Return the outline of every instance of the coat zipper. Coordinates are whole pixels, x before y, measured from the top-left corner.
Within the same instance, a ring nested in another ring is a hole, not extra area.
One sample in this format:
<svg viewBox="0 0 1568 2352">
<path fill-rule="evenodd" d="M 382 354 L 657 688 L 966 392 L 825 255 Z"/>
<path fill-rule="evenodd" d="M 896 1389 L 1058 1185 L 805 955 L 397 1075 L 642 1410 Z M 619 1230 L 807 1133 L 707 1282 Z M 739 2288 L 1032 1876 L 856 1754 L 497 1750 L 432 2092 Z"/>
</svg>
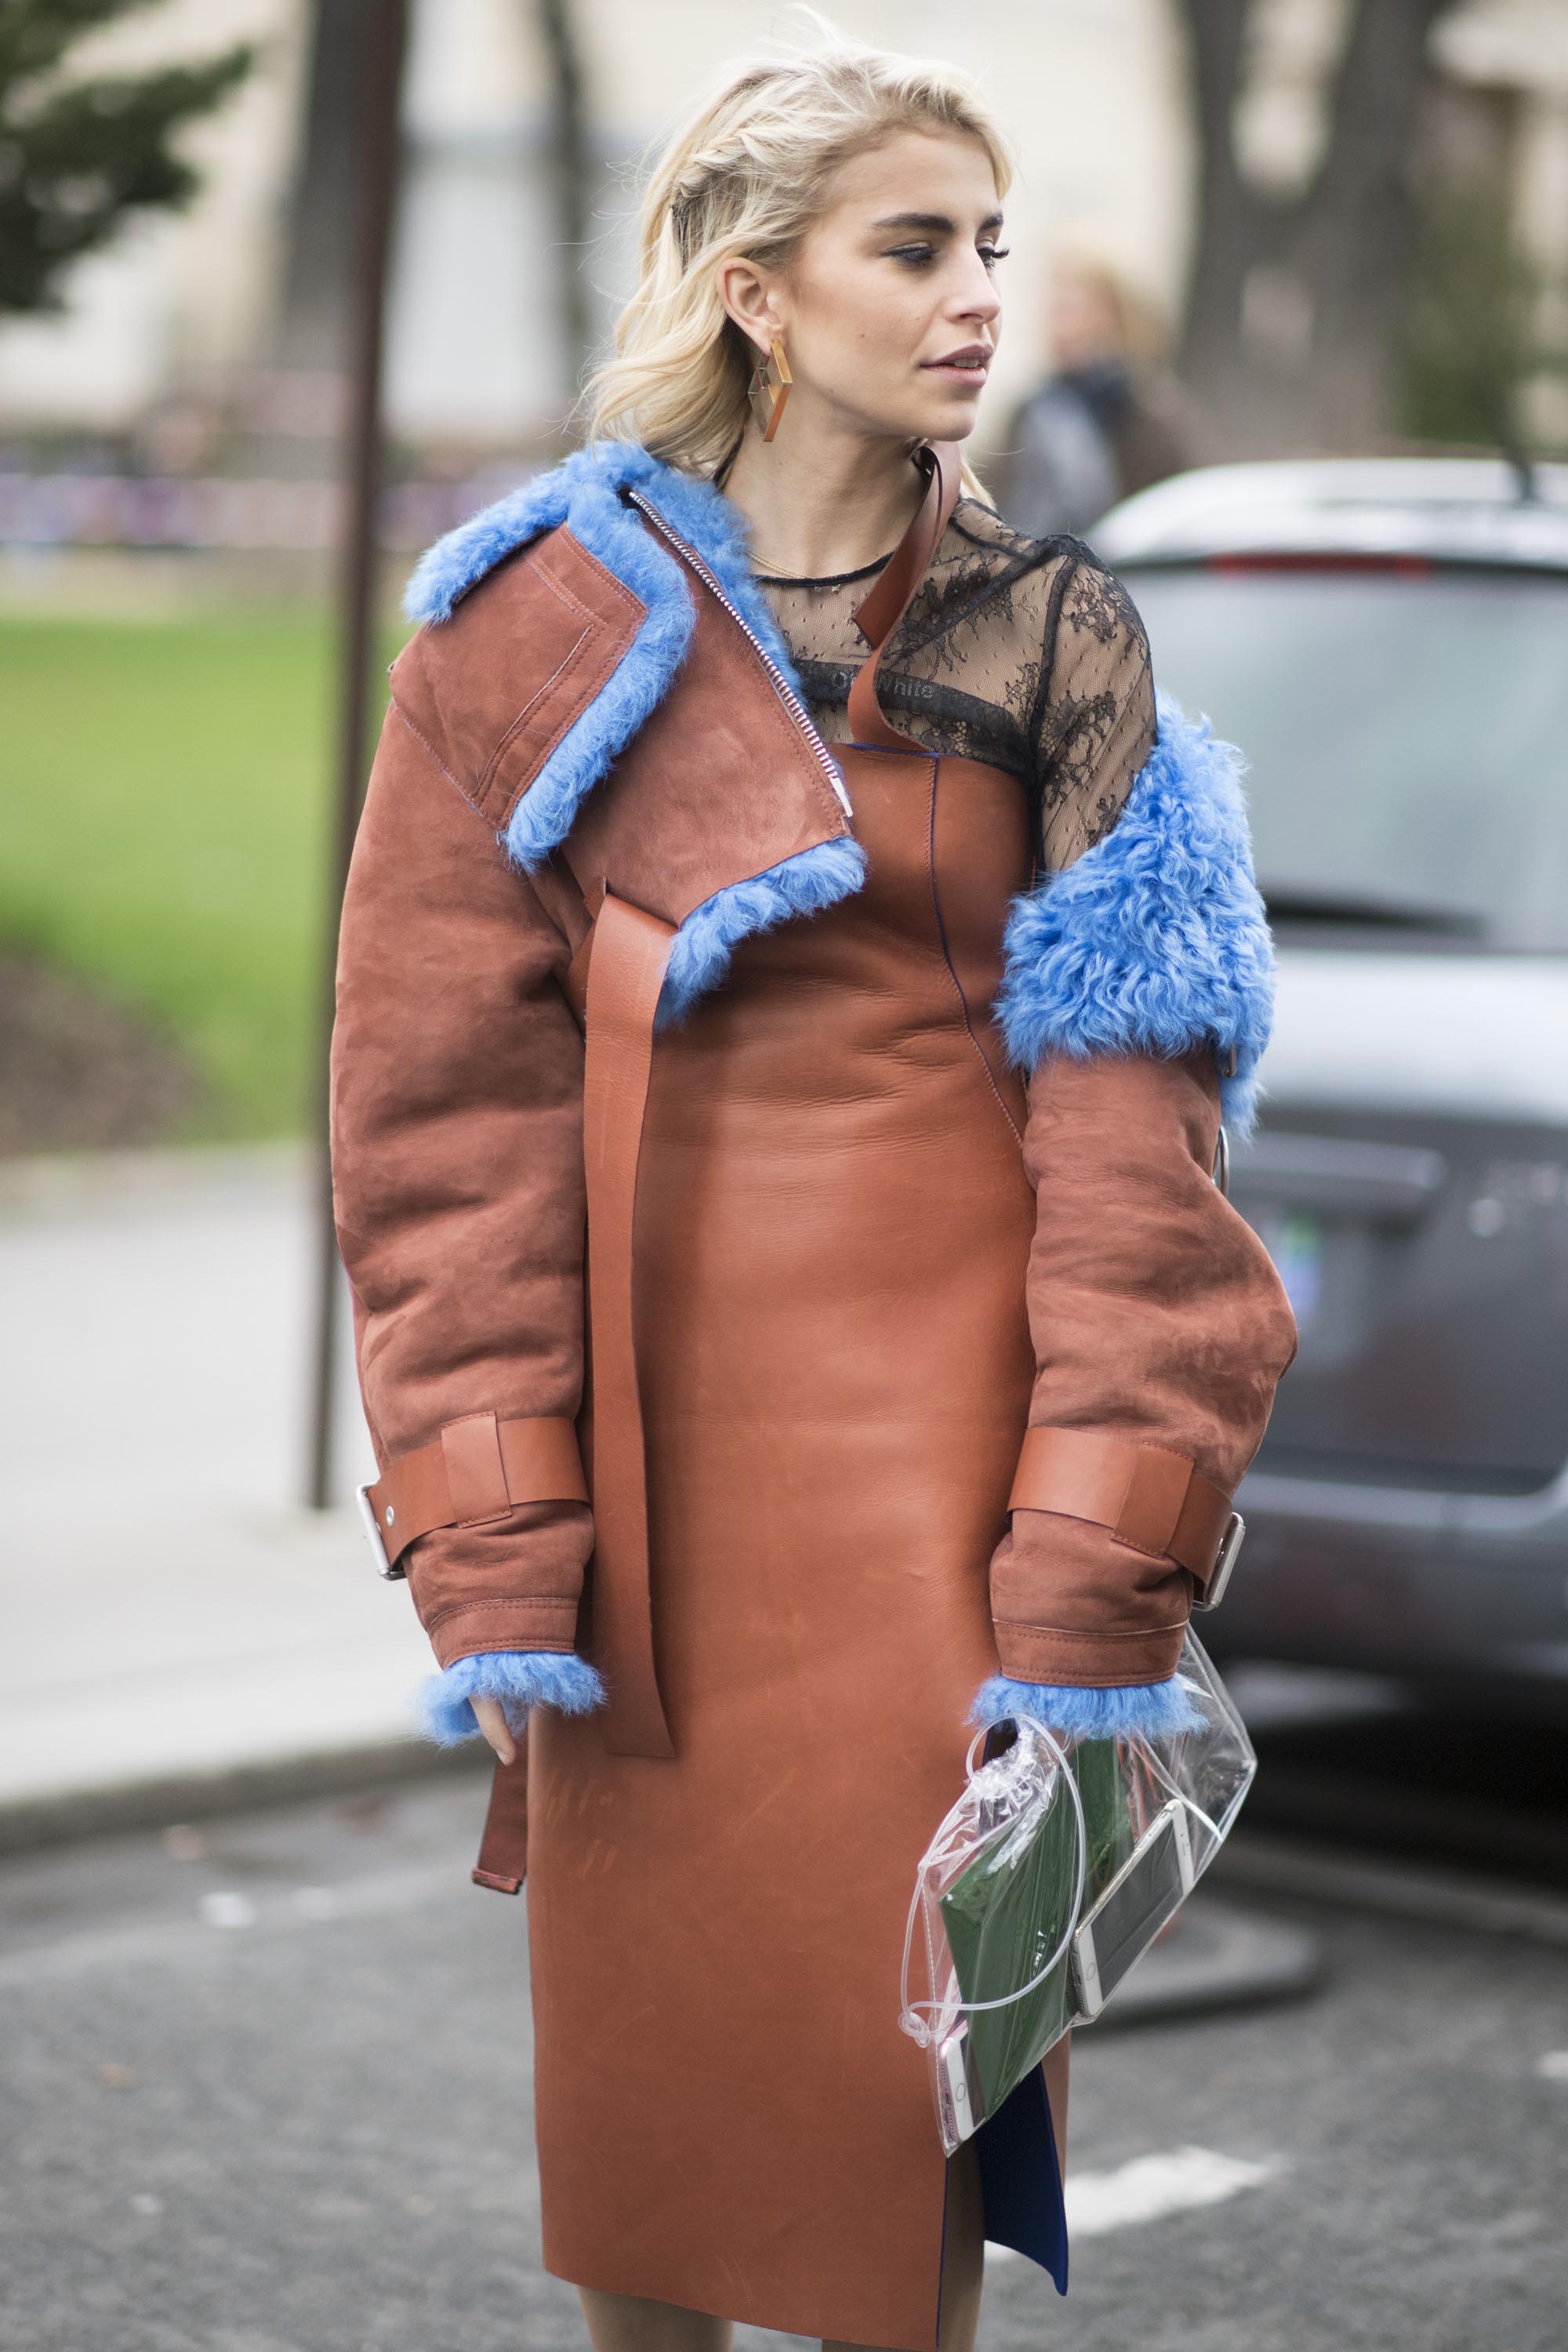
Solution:
<svg viewBox="0 0 1568 2352">
<path fill-rule="evenodd" d="M 826 746 L 813 725 L 809 714 L 772 656 L 702 558 L 668 524 L 657 509 L 636 489 L 627 492 L 631 501 L 673 549 L 685 559 L 738 626 L 756 654 L 778 696 L 818 761 L 847 815 L 852 815 L 852 806 L 842 775 Z"/>
</svg>

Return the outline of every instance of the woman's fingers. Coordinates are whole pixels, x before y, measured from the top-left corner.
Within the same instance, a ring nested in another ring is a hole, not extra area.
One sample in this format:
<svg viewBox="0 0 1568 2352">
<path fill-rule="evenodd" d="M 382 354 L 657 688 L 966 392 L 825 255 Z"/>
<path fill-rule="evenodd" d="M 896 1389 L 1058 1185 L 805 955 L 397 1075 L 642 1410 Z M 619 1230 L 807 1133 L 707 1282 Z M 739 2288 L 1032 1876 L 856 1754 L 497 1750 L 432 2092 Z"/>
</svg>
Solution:
<svg viewBox="0 0 1568 2352">
<path fill-rule="evenodd" d="M 513 1736 L 508 1726 L 500 1700 L 492 1696 L 476 1696 L 470 1703 L 480 1731 L 501 1762 L 510 1766 L 516 1759 L 516 1747 Z"/>
</svg>

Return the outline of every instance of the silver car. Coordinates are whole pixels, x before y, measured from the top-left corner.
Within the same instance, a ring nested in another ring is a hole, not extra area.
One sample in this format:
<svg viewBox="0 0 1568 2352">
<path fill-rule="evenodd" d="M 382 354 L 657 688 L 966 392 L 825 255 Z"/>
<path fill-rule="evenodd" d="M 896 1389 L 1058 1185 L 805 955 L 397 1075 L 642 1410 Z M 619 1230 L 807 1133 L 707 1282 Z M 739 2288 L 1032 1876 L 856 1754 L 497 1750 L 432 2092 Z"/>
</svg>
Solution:
<svg viewBox="0 0 1568 2352">
<path fill-rule="evenodd" d="M 1270 1248 L 1296 1307 L 1302 1342 L 1240 1502 L 1250 1528 L 1241 1567 L 1204 1637 L 1226 1654 L 1358 1668 L 1568 1706 L 1568 467 L 1542 467 L 1529 482 L 1499 462 L 1410 460 L 1235 465 L 1189 473 L 1121 504 L 1091 533 L 1095 548 L 1126 580 L 1148 626 L 1157 680 L 1245 750 L 1258 871 L 1279 947 L 1279 1001 L 1258 1136 L 1233 1156 L 1232 1196 Z"/>
</svg>

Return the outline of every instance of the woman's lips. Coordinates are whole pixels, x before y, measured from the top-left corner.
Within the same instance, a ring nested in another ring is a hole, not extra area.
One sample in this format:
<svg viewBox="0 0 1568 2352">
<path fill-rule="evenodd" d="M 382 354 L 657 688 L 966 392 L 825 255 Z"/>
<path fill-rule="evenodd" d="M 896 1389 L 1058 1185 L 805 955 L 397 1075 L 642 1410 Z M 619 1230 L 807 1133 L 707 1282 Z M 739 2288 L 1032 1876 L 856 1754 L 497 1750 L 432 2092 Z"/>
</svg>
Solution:
<svg viewBox="0 0 1568 2352">
<path fill-rule="evenodd" d="M 984 382 L 992 356 L 990 351 L 977 348 L 952 352 L 936 361 L 923 363 L 924 372 L 941 373 L 952 380 L 973 383 Z"/>
</svg>

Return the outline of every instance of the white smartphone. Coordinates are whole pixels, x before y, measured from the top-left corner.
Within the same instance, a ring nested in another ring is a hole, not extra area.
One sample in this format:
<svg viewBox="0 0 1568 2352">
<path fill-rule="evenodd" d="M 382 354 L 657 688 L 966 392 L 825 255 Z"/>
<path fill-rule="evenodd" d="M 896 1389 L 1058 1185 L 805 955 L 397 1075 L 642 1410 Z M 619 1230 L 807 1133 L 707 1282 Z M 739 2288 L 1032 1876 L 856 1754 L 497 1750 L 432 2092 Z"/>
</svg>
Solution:
<svg viewBox="0 0 1568 2352">
<path fill-rule="evenodd" d="M 937 2073 L 944 2121 L 949 2127 L 944 2137 L 956 2145 L 970 2137 L 976 2127 L 970 2096 L 965 2059 L 966 2026 L 962 2022 L 943 2038 L 937 2051 Z"/>
<path fill-rule="evenodd" d="M 1074 1931 L 1072 1960 L 1079 2007 L 1086 2019 L 1097 2018 L 1124 1977 L 1192 1890 L 1195 1874 L 1185 1806 L 1173 1799 L 1164 1806 Z"/>
</svg>

